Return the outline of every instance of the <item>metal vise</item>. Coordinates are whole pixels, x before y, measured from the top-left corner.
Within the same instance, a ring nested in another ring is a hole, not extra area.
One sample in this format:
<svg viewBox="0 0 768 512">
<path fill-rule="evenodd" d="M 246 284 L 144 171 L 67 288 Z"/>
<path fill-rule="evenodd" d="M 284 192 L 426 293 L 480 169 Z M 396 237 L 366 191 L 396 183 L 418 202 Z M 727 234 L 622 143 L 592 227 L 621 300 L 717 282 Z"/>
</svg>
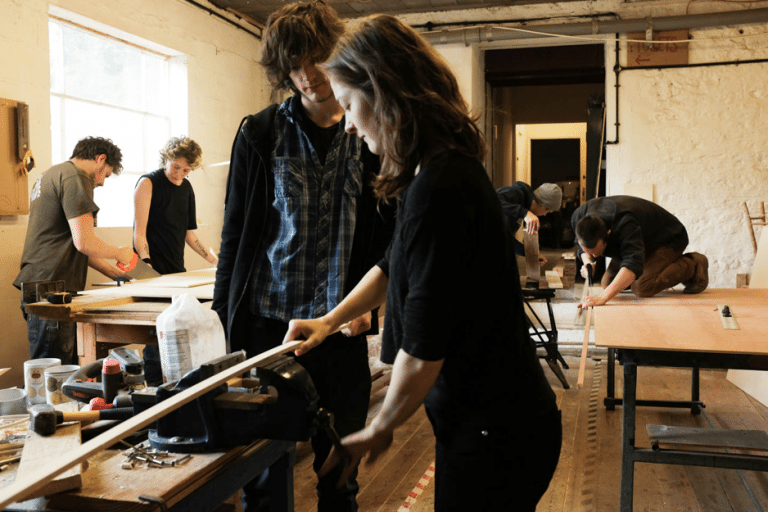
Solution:
<svg viewBox="0 0 768 512">
<path fill-rule="evenodd" d="M 159 419 L 149 431 L 149 442 L 156 449 L 185 453 L 205 451 L 250 443 L 259 438 L 296 441 L 309 439 L 319 425 L 317 421 L 318 397 L 314 384 L 305 369 L 292 357 L 283 355 L 263 367 L 256 368 L 256 378 L 233 379 Z M 218 358 L 189 372 L 178 381 L 166 383 L 159 387 L 136 391 L 132 396 L 136 414 L 199 383 L 212 376 L 245 360 L 243 351 Z"/>
</svg>

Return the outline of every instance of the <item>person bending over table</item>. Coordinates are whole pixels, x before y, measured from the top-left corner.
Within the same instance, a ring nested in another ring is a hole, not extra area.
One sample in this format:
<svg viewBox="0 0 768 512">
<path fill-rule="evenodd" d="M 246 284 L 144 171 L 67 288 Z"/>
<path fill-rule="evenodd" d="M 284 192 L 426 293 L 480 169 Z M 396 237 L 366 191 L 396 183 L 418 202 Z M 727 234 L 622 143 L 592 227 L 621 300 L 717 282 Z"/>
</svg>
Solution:
<svg viewBox="0 0 768 512">
<path fill-rule="evenodd" d="M 139 178 L 134 193 L 134 226 L 133 241 L 135 253 L 159 273 L 164 274 L 185 272 L 184 257 L 185 242 L 212 266 L 216 267 L 218 260 L 214 253 L 205 249 L 195 232 L 197 228 L 195 196 L 191 183 L 186 179 L 190 172 L 200 166 L 202 155 L 201 147 L 192 139 L 185 137 L 174 137 L 169 140 L 160 152 L 160 169 Z M 158 386 L 163 382 L 158 345 L 146 345 L 143 350 L 145 376 L 148 386 Z"/>
<path fill-rule="evenodd" d="M 592 199 L 577 208 L 571 220 L 578 243 L 577 253 L 584 264 L 580 274 L 587 278 L 587 265 L 594 265 L 597 257 L 606 256 L 612 259 L 601 280 L 603 291 L 599 296 L 586 296 L 579 307 L 600 306 L 605 304 L 621 291 L 629 287 L 637 297 L 649 297 L 681 283 L 685 286 L 684 293 L 695 294 L 704 291 L 708 285 L 708 260 L 706 256 L 697 252 L 683 253 L 689 242 L 688 234 L 684 226 L 674 215 L 655 203 L 633 196 L 612 196 Z"/>
<path fill-rule="evenodd" d="M 121 174 L 122 166 L 122 152 L 111 140 L 99 137 L 86 137 L 77 143 L 69 160 L 50 168 L 39 177 L 31 191 L 29 220 L 19 273 L 13 284 L 20 289 L 23 282 L 64 280 L 66 292 L 84 291 L 88 265 L 111 279 L 125 274 L 109 260 L 128 265 L 132 260 L 133 252 L 130 246 L 115 247 L 105 242 L 95 234 L 96 217 L 99 208 L 94 201 L 94 188 L 103 186 L 108 176 Z M 24 302 L 22 297 L 22 312 L 27 324 L 31 359 L 55 357 L 61 359 L 62 364 L 76 364 L 76 323 L 47 320 L 24 312 Z"/>
<path fill-rule="evenodd" d="M 382 170 L 374 184 L 379 199 L 399 202 L 394 238 L 385 256 L 337 307 L 314 320 L 292 320 L 285 341 L 307 338 L 295 352 L 301 355 L 316 349 L 338 326 L 387 301 L 381 360 L 394 364 L 390 384 L 381 409 L 368 427 L 341 439 L 347 456 L 341 483 L 365 455 L 371 463 L 391 445 L 394 431 L 424 403 L 436 437 L 435 510 L 534 511 L 556 468 L 563 433 L 554 393 L 545 378 L 525 321 L 519 279 L 509 231 L 496 194 L 481 161 L 486 149 L 482 135 L 470 115 L 452 71 L 435 50 L 412 29 L 390 15 L 368 17 L 341 39 L 325 66 L 334 92 L 345 112 L 347 133 L 356 133 L 382 161 Z M 335 447 L 320 473 L 338 466 L 341 454 Z"/>
<path fill-rule="evenodd" d="M 533 190 L 531 186 L 519 180 L 511 186 L 503 187 L 496 190 L 498 196 L 502 206 L 502 210 L 510 225 L 515 232 L 524 224 L 525 230 L 528 234 L 534 234 L 538 232 L 540 227 L 539 217 L 560 210 L 562 203 L 562 189 L 555 183 L 546 183 Z M 516 239 L 513 240 L 516 255 L 525 256 L 524 245 Z M 546 258 L 540 255 L 539 259 L 542 264 L 546 264 Z"/>
</svg>

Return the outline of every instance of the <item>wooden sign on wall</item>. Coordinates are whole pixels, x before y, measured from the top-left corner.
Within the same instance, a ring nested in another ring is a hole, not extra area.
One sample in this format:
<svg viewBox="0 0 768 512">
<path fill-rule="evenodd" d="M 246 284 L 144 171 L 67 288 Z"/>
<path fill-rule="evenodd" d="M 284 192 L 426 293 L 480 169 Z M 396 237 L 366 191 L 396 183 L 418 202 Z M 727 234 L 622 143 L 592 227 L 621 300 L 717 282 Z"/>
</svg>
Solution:
<svg viewBox="0 0 768 512">
<path fill-rule="evenodd" d="M 655 43 L 637 42 L 646 40 L 646 33 L 633 33 L 628 35 L 626 67 L 645 67 L 671 65 L 683 65 L 688 64 L 688 44 L 680 41 L 687 41 L 689 37 L 688 30 L 653 32 L 653 41 L 667 41 L 662 43 Z"/>
<path fill-rule="evenodd" d="M 0 215 L 21 215 L 29 213 L 29 195 L 27 174 L 19 156 L 18 138 L 19 126 L 17 118 L 17 109 L 19 102 L 12 100 L 0 98 Z"/>
</svg>

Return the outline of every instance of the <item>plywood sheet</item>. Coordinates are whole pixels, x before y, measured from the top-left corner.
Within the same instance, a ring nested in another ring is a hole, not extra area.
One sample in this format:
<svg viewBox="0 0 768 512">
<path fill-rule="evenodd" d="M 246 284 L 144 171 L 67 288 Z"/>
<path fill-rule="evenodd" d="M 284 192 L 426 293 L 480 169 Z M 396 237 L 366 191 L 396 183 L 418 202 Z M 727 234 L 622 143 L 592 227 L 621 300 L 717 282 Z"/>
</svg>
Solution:
<svg viewBox="0 0 768 512">
<path fill-rule="evenodd" d="M 632 294 L 620 294 L 614 297 L 609 303 L 601 307 L 610 307 L 626 305 L 665 305 L 708 304 L 715 305 L 719 303 L 734 304 L 768 304 L 768 289 L 714 289 L 710 288 L 699 294 L 685 294 L 680 291 L 664 291 L 653 297 L 645 298 L 640 298 Z"/>
<path fill-rule="evenodd" d="M 749 370 L 728 370 L 727 375 L 727 379 L 748 394 L 764 405 L 768 406 L 768 372 Z M 763 294 L 767 303 L 768 301 L 768 235 L 761 236 L 750 282 L 750 293 L 757 294 Z"/>
<path fill-rule="evenodd" d="M 734 305 L 731 309 L 740 326 L 740 330 L 723 330 L 716 304 L 655 305 L 630 305 L 595 308 L 595 334 L 596 346 L 677 351 L 706 352 L 721 352 L 743 354 L 768 355 L 768 304 L 754 305 Z"/>
</svg>

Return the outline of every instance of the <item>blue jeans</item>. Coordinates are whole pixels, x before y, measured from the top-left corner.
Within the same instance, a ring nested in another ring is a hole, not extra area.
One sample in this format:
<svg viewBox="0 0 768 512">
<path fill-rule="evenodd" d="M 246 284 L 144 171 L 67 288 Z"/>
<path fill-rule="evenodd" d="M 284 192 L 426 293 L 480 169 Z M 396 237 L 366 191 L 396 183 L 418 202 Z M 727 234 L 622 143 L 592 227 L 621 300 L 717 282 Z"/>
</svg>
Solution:
<svg viewBox="0 0 768 512">
<path fill-rule="evenodd" d="M 76 343 L 76 322 L 62 322 L 43 319 L 36 315 L 26 314 L 24 310 L 24 301 L 21 305 L 23 315 L 27 323 L 30 352 L 30 359 L 49 358 L 60 358 L 62 365 L 77 364 L 75 349 Z"/>
</svg>

